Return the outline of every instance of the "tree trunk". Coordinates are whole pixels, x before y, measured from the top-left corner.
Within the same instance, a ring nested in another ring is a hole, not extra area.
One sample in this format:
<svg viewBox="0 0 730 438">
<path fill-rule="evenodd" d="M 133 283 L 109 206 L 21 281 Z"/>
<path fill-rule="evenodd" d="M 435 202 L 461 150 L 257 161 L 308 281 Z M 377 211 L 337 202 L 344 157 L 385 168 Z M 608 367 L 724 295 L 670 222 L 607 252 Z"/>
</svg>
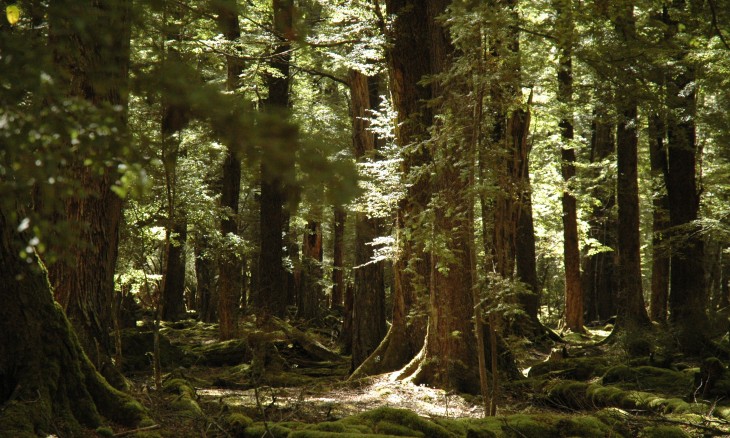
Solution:
<svg viewBox="0 0 730 438">
<path fill-rule="evenodd" d="M 636 99 L 637 91 L 635 85 L 629 80 L 622 83 L 617 92 L 617 111 L 619 118 L 617 129 L 617 164 L 618 178 L 617 183 L 618 227 L 619 280 L 617 325 L 629 331 L 629 334 L 649 326 L 650 322 L 646 309 L 643 296 L 641 265 L 640 217 L 638 187 L 638 119 L 637 103 Z M 627 2 L 618 9 L 615 25 L 628 56 L 637 45 L 633 2 Z M 634 67 L 630 64 L 627 69 Z"/>
<path fill-rule="evenodd" d="M 187 231 L 187 219 L 184 212 L 178 212 L 179 217 L 175 222 L 172 229 L 172 234 L 168 239 L 169 241 L 167 246 L 162 295 L 162 319 L 168 321 L 175 321 L 184 317 L 186 313 L 184 300 L 185 284 L 186 251 Z"/>
<path fill-rule="evenodd" d="M 320 222 L 310 220 L 307 224 L 303 235 L 301 284 L 297 298 L 298 316 L 305 320 L 316 319 L 319 315 L 320 306 L 323 296 L 323 292 L 321 284 L 322 278 L 322 262 L 323 258 L 322 231 Z"/>
<path fill-rule="evenodd" d="M 112 388 L 96 370 L 85 354 L 70 324 L 59 307 L 53 301 L 49 283 L 43 268 L 34 260 L 30 263 L 18 256 L 26 239 L 16 234 L 18 223 L 10 222 L 8 218 L 16 215 L 0 211 L 0 284 L 0 297 L 4 303 L 0 309 L 0 429 L 5 436 L 23 437 L 44 436 L 59 432 L 68 436 L 82 436 L 81 425 L 92 429 L 102 424 L 100 414 L 114 421 L 131 426 L 146 418 L 144 408 L 129 396 Z"/>
<path fill-rule="evenodd" d="M 289 93 L 291 48 L 293 4 L 293 0 L 272 0 L 275 37 L 278 41 L 271 59 L 271 67 L 278 74 L 265 76 L 269 94 L 264 104 L 264 108 L 270 117 L 267 143 L 262 152 L 261 175 L 260 248 L 258 302 L 255 302 L 256 307 L 276 316 L 284 317 L 290 300 L 287 288 L 287 272 L 284 266 L 285 253 L 284 248 L 285 243 L 283 235 L 288 228 L 289 214 L 284 210 L 291 206 L 292 200 L 287 194 L 287 183 L 293 180 L 296 129 L 288 123 L 287 111 L 290 105 Z"/>
<path fill-rule="evenodd" d="M 608 115 L 602 108 L 602 104 L 598 103 L 594 112 L 591 139 L 591 155 L 590 159 L 592 166 L 591 176 L 595 179 L 595 188 L 591 192 L 591 197 L 597 200 L 588 219 L 589 227 L 588 236 L 604 248 L 588 248 L 598 252 L 591 254 L 587 254 L 584 259 L 582 278 L 585 314 L 589 321 L 605 321 L 616 315 L 616 301 L 615 290 L 617 290 L 615 269 L 616 247 L 616 232 L 618 228 L 613 211 L 615 204 L 616 181 L 611 172 L 606 172 L 602 162 L 610 157 L 615 150 L 614 125 L 607 120 Z"/>
<path fill-rule="evenodd" d="M 376 349 L 386 334 L 384 267 L 382 261 L 374 262 L 375 249 L 371 242 L 380 235 L 380 219 L 368 217 L 366 213 L 358 212 L 355 219 L 355 266 L 353 270 L 354 275 L 352 361 L 350 370 L 354 371 Z M 377 107 L 377 94 L 370 91 L 377 91 L 377 80 L 366 76 L 355 70 L 351 70 L 349 76 L 353 130 L 353 145 L 356 159 L 361 162 L 375 158 L 376 146 L 376 136 L 369 130 L 368 111 Z"/>
<path fill-rule="evenodd" d="M 673 243 L 670 272 L 669 320 L 681 348 L 687 353 L 699 353 L 706 344 L 707 325 L 704 263 L 704 241 L 693 221 L 697 220 L 700 201 L 700 191 L 697 185 L 697 171 L 698 147 L 696 139 L 696 88 L 693 84 L 696 79 L 694 61 L 687 59 L 687 50 L 677 36 L 681 24 L 670 15 L 669 9 L 665 8 L 663 18 L 667 28 L 667 39 L 673 52 L 674 63 L 669 69 L 666 82 L 668 115 L 667 120 L 667 168 L 665 179 L 668 194 L 669 216 Z M 678 2 L 679 7 L 684 7 L 684 2 Z M 687 11 L 679 11 L 682 15 Z"/>
<path fill-rule="evenodd" d="M 424 249 L 422 243 L 415 240 L 411 231 L 416 228 L 418 217 L 428 203 L 431 191 L 428 176 L 415 174 L 412 169 L 430 162 L 430 154 L 426 148 L 405 151 L 402 167 L 403 174 L 411 183 L 406 190 L 406 196 L 399 203 L 396 222 L 396 236 L 399 252 L 394 264 L 395 286 L 393 293 L 393 317 L 391 326 L 386 336 L 373 354 L 353 373 L 352 378 L 392 371 L 403 366 L 418 353 L 424 342 L 426 322 L 425 314 L 419 307 L 418 296 L 429 290 L 430 255 Z M 429 73 L 429 44 L 425 2 L 413 0 L 386 0 L 387 14 L 395 17 L 390 36 L 392 43 L 386 53 L 393 103 L 398 115 L 396 126 L 396 142 L 402 149 L 425 139 L 432 117 L 430 108 L 425 103 L 431 98 L 430 89 L 420 84 L 421 79 Z"/>
<path fill-rule="evenodd" d="M 340 206 L 336 206 L 334 214 L 334 227 L 333 275 L 333 282 L 331 300 L 331 309 L 341 309 L 343 305 L 343 300 L 345 287 L 344 276 L 344 239 L 346 218 L 347 216 L 346 211 Z"/>
<path fill-rule="evenodd" d="M 240 250 L 235 243 L 238 239 L 238 219 L 241 178 L 241 162 L 235 150 L 229 145 L 223 167 L 222 192 L 220 202 L 225 214 L 221 222 L 221 233 L 226 243 L 223 246 L 219 255 L 219 275 L 217 287 L 219 330 L 219 336 L 221 340 L 236 338 L 238 331 L 238 315 L 242 300 L 241 293 L 243 285 L 243 277 L 242 258 Z M 237 3 L 232 0 L 220 0 L 215 3 L 218 25 L 226 39 L 232 42 L 241 37 L 240 25 L 238 19 Z M 239 77 L 243 69 L 241 61 L 233 56 L 226 56 L 227 68 L 227 91 L 235 91 L 239 86 Z"/>
<path fill-rule="evenodd" d="M 437 125 L 434 130 L 435 148 L 433 164 L 435 174 L 433 212 L 434 220 L 431 238 L 443 244 L 439 251 L 431 252 L 431 279 L 427 334 L 422 353 L 419 357 L 419 366 L 413 375 L 413 381 L 446 389 L 474 393 L 479 391 L 480 385 L 476 339 L 473 320 L 474 309 L 472 265 L 470 250 L 474 237 L 471 232 L 472 205 L 470 181 L 471 149 L 467 142 L 455 142 L 438 130 L 444 128 Z M 426 2 L 426 16 L 429 34 L 431 74 L 445 73 L 450 67 L 453 49 L 446 31 L 436 19 L 446 10 L 449 0 L 430 0 Z M 440 81 L 431 79 L 432 95 L 444 97 L 445 105 L 455 105 Z"/>
<path fill-rule="evenodd" d="M 565 294 L 565 327 L 574 332 L 584 332 L 583 297 L 580 276 L 580 257 L 578 235 L 576 198 L 571 192 L 572 179 L 575 175 L 576 152 L 572 143 L 574 138 L 573 127 L 572 104 L 573 85 L 572 68 L 573 25 L 572 0 L 556 0 L 556 6 L 558 17 L 556 25 L 561 35 L 559 43 L 558 86 L 558 100 L 563 107 L 563 114 L 559 124 L 563 143 L 561 150 L 561 172 L 566 185 L 562 197 L 562 203 L 564 238 Z"/>
<path fill-rule="evenodd" d="M 67 262 L 50 265 L 50 276 L 56 297 L 65 310 L 75 329 L 82 345 L 97 369 L 119 387 L 124 384 L 110 359 L 112 345 L 109 333 L 113 325 L 111 312 L 114 292 L 114 273 L 118 251 L 118 235 L 121 216 L 121 200 L 111 189 L 117 178 L 116 163 L 108 166 L 97 162 L 95 166 L 86 166 L 81 159 L 69 164 L 67 177 L 79 183 L 85 196 L 74 195 L 68 199 L 61 219 L 79 232 L 80 243 L 58 251 L 68 255 Z M 81 99 L 102 111 L 106 111 L 119 133 L 96 146 L 102 158 L 112 162 L 124 144 L 127 116 L 129 48 L 131 30 L 128 5 L 124 2 L 110 0 L 106 1 L 54 2 L 49 8 L 49 44 L 53 52 L 54 64 L 58 71 L 57 84 L 70 98 Z M 84 27 L 78 23 L 86 17 L 95 17 L 96 21 L 86 20 Z M 109 111 L 112 106 L 120 107 L 122 111 Z"/>
<path fill-rule="evenodd" d="M 217 322 L 217 291 L 215 287 L 216 267 L 212 253 L 213 249 L 208 241 L 209 237 L 205 234 L 196 236 L 194 245 L 195 259 L 195 266 L 197 285 L 197 290 L 199 318 L 201 321 L 210 323 Z"/>
<path fill-rule="evenodd" d="M 669 241 L 666 237 L 669 230 L 668 206 L 668 198 L 663 177 L 668 170 L 667 153 L 664 143 L 665 128 L 662 120 L 659 115 L 653 114 L 649 120 L 648 131 L 653 193 L 652 204 L 652 221 L 653 225 L 652 252 L 653 257 L 652 266 L 650 313 L 652 320 L 662 323 L 666 323 L 667 317 L 669 290 L 671 249 L 669 247 Z"/>
</svg>

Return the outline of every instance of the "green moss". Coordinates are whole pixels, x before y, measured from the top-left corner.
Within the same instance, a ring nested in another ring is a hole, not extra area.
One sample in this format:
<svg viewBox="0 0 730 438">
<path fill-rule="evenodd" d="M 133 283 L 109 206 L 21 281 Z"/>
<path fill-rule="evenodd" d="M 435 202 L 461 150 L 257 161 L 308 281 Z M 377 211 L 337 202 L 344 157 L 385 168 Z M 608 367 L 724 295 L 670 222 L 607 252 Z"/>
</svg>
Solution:
<svg viewBox="0 0 730 438">
<path fill-rule="evenodd" d="M 512 438 L 524 437 L 559 438 L 560 436 L 557 430 L 552 426 L 551 421 L 546 421 L 546 417 L 542 417 L 516 414 L 508 417 L 504 422 L 502 428 L 502 432 L 505 437 Z"/>
<path fill-rule="evenodd" d="M 587 395 L 587 390 L 590 384 L 583 382 L 558 380 L 550 383 L 546 389 L 547 399 L 550 403 L 559 408 L 583 409 L 592 405 Z"/>
<path fill-rule="evenodd" d="M 241 413 L 234 412 L 228 414 L 224 417 L 223 421 L 230 433 L 231 433 L 235 436 L 243 435 L 245 429 L 249 427 L 253 424 L 253 420 L 249 417 Z"/>
<path fill-rule="evenodd" d="M 381 434 L 401 436 L 414 437 L 423 437 L 425 436 L 423 432 L 413 430 L 405 426 L 388 421 L 380 421 L 375 425 L 374 429 L 377 434 Z"/>
<path fill-rule="evenodd" d="M 615 434 L 628 437 L 631 436 L 631 432 L 628 421 L 630 417 L 629 413 L 621 409 L 613 407 L 609 407 L 601 410 L 595 413 L 594 416 L 599 419 L 613 430 Z"/>
<path fill-rule="evenodd" d="M 95 431 L 98 435 L 103 436 L 114 436 L 114 432 L 113 431 L 110 427 L 106 426 L 100 426 L 102 427 L 98 427 Z"/>
<path fill-rule="evenodd" d="M 617 384 L 621 387 L 627 389 L 636 389 L 644 391 L 657 392 L 667 394 L 686 394 L 692 387 L 692 377 L 686 373 L 667 369 L 648 366 L 630 367 L 623 365 L 618 365 L 608 369 L 602 379 L 604 384 Z"/>
<path fill-rule="evenodd" d="M 273 436 L 273 438 L 288 438 L 292 430 L 286 427 L 276 424 L 272 424 L 268 426 L 268 431 L 272 435 L 267 435 L 267 428 L 262 424 L 258 423 L 246 428 L 242 436 L 245 438 L 260 438 L 266 436 Z M 322 432 L 315 432 L 318 433 L 324 433 Z"/>
<path fill-rule="evenodd" d="M 441 426 L 425 419 L 410 411 L 403 409 L 397 409 L 386 407 L 382 407 L 377 409 L 360 414 L 356 416 L 370 422 L 370 424 L 374 425 L 384 421 L 401 425 L 416 431 L 422 432 L 426 436 L 430 438 L 449 438 L 453 436 L 450 432 Z"/>
<path fill-rule="evenodd" d="M 677 427 L 669 426 L 652 426 L 643 429 L 638 436 L 641 438 L 689 438 L 690 436 L 681 429 Z"/>
<path fill-rule="evenodd" d="M 558 421 L 557 429 L 561 437 L 566 437 L 573 436 L 587 438 L 593 437 L 600 438 L 611 436 L 616 438 L 616 434 L 612 433 L 612 428 L 596 417 L 587 415 L 581 416 L 572 416 Z"/>
<path fill-rule="evenodd" d="M 607 360 L 603 357 L 579 357 L 577 358 L 568 358 L 552 361 L 542 362 L 533 366 L 529 372 L 529 377 L 537 377 L 544 376 L 559 377 L 563 379 L 580 380 L 587 380 L 591 378 L 600 376 L 605 372 L 608 367 Z"/>
</svg>

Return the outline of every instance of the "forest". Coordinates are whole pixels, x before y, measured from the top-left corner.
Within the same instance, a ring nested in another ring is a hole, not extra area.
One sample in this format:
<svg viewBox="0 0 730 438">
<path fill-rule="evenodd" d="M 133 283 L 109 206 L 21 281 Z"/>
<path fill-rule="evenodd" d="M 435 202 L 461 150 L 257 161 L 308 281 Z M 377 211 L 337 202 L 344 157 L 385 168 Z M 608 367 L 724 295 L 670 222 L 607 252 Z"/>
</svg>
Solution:
<svg viewBox="0 0 730 438">
<path fill-rule="evenodd" d="M 730 0 L 0 0 L 0 251 L 0 437 L 243 437 L 252 438 L 445 437 L 730 437 Z"/>
</svg>

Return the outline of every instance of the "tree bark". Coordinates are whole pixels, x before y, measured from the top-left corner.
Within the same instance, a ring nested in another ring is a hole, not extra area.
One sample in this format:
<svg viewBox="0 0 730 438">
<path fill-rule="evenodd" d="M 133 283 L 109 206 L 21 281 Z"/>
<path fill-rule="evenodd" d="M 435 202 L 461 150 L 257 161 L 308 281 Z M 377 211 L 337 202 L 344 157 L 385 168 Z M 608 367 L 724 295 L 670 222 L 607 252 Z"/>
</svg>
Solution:
<svg viewBox="0 0 730 438">
<path fill-rule="evenodd" d="M 54 303 L 46 273 L 33 257 L 31 263 L 19 257 L 23 243 L 28 239 L 17 234 L 18 224 L 8 219 L 14 216 L 23 216 L 0 211 L 0 284 L 0 296 L 4 304 L 0 308 L 0 418 L 0 430 L 7 436 L 29 437 L 60 432 L 69 436 L 81 436 L 81 427 L 95 428 L 101 425 L 101 415 L 122 424 L 134 426 L 147 417 L 144 408 L 129 396 L 111 387 L 97 371 L 84 352 L 68 320 L 59 306 Z"/>
<path fill-rule="evenodd" d="M 636 88 L 630 80 L 622 83 L 617 92 L 617 111 L 619 118 L 617 129 L 617 163 L 618 179 L 617 184 L 618 224 L 619 281 L 617 326 L 628 330 L 629 334 L 651 325 L 644 303 L 641 270 L 641 261 L 640 220 L 638 186 L 638 118 Z M 625 2 L 619 7 L 615 21 L 615 25 L 627 54 L 637 46 L 633 2 Z"/>
<path fill-rule="evenodd" d="M 212 252 L 214 248 L 208 243 L 209 236 L 205 234 L 201 234 L 194 238 L 195 267 L 197 284 L 197 290 L 199 318 L 201 321 L 210 323 L 217 322 L 217 291 L 215 286 L 216 266 Z"/>
<path fill-rule="evenodd" d="M 238 240 L 238 222 L 239 202 L 241 182 L 241 162 L 235 150 L 229 144 L 223 167 L 222 190 L 220 202 L 225 214 L 221 222 L 221 234 L 226 242 L 219 255 L 219 275 L 217 287 L 219 331 L 219 339 L 224 340 L 235 338 L 238 333 L 238 316 L 242 300 L 241 294 L 243 286 L 243 262 L 240 250 L 234 243 Z M 227 40 L 232 42 L 240 38 L 241 34 L 238 16 L 237 3 L 232 0 L 218 0 L 215 4 L 217 15 L 218 26 Z M 243 69 L 241 61 L 235 57 L 226 55 L 227 75 L 226 87 L 228 91 L 235 91 L 239 86 L 239 77 Z"/>
<path fill-rule="evenodd" d="M 67 169 L 69 178 L 79 183 L 84 196 L 72 195 L 67 201 L 60 218 L 80 233 L 80 243 L 58 250 L 63 254 L 68 254 L 67 262 L 52 264 L 49 272 L 56 298 L 65 310 L 75 329 L 82 345 L 97 368 L 117 386 L 124 384 L 110 359 L 112 345 L 109 333 L 113 325 L 111 312 L 114 292 L 114 273 L 118 251 L 118 237 L 121 214 L 121 199 L 111 189 L 117 178 L 116 164 L 87 166 L 80 159 L 71 163 Z M 58 1 L 49 6 L 49 42 L 58 74 L 56 83 L 70 98 L 81 100 L 108 114 L 119 134 L 101 142 L 97 147 L 102 157 L 113 162 L 124 143 L 127 116 L 129 48 L 131 31 L 129 6 L 124 2 L 109 0 L 97 2 L 78 2 Z M 85 19 L 85 26 L 79 26 L 78 21 Z M 122 108 L 113 112 L 113 107 Z"/>
<path fill-rule="evenodd" d="M 669 205 L 669 215 L 673 241 L 679 243 L 672 245 L 669 306 L 670 322 L 681 348 L 688 353 L 699 353 L 706 344 L 707 325 L 704 263 L 704 242 L 694 222 L 698 217 L 700 201 L 700 190 L 697 183 L 697 169 L 698 147 L 696 136 L 696 88 L 693 84 L 696 79 L 694 62 L 687 58 L 687 50 L 676 37 L 680 25 L 665 8 L 664 17 L 675 63 L 668 73 L 666 102 L 668 107 L 667 134 L 668 164 L 665 176 Z M 685 2 L 679 2 L 681 8 Z"/>
<path fill-rule="evenodd" d="M 162 319 L 168 321 L 176 321 L 185 316 L 186 312 L 184 299 L 185 285 L 186 250 L 187 232 L 187 219 L 184 212 L 178 212 L 179 216 L 173 225 L 172 232 L 168 239 L 165 268 L 163 276 L 162 305 Z"/>
<path fill-rule="evenodd" d="M 393 317 L 391 326 L 386 336 L 376 350 L 353 374 L 351 378 L 397 370 L 403 366 L 421 350 L 425 336 L 426 320 L 424 311 L 419 306 L 418 296 L 430 289 L 430 256 L 424 249 L 422 243 L 415 240 L 411 232 L 416 226 L 419 215 L 428 204 L 431 190 L 428 176 L 418 175 L 412 169 L 430 162 L 430 154 L 424 147 L 405 151 L 401 170 L 405 178 L 411 181 L 404 198 L 399 204 L 396 221 L 396 237 L 399 250 L 397 258 L 394 263 L 395 287 L 393 293 Z M 393 105 L 397 112 L 396 143 L 402 150 L 426 138 L 432 117 L 431 109 L 425 104 L 431 97 L 430 89 L 419 82 L 429 71 L 429 44 L 425 2 L 413 0 L 386 0 L 386 13 L 395 17 L 389 37 L 392 42 L 386 53 Z"/>
<path fill-rule="evenodd" d="M 334 249 L 333 254 L 333 283 L 331 299 L 331 309 L 341 309 L 343 306 L 343 302 L 345 286 L 344 277 L 344 238 L 347 213 L 341 206 L 336 206 L 334 210 L 334 227 L 333 245 Z"/>
<path fill-rule="evenodd" d="M 651 319 L 664 324 L 667 319 L 670 276 L 670 265 L 671 251 L 667 237 L 669 226 L 668 212 L 669 208 L 666 188 L 663 177 L 668 170 L 667 153 L 664 142 L 665 128 L 660 115 L 652 114 L 649 120 L 648 131 L 653 193 L 652 202 L 652 222 L 653 226 L 652 249 L 652 267 L 650 313 Z"/>
<path fill-rule="evenodd" d="M 322 276 L 322 262 L 323 258 L 322 235 L 321 223 L 311 220 L 307 224 L 303 234 L 302 255 L 302 263 L 301 284 L 297 298 L 298 316 L 303 319 L 307 320 L 316 319 L 319 315 L 320 306 L 323 296 L 323 292 L 321 284 Z"/>
<path fill-rule="evenodd" d="M 573 83 L 572 70 L 573 25 L 572 0 L 559 0 L 555 2 L 558 15 L 556 24 L 561 35 L 558 45 L 559 55 L 558 71 L 557 75 L 558 83 L 558 100 L 562 106 L 563 114 L 559 124 L 563 144 L 561 150 L 561 172 L 566 185 L 562 198 L 564 249 L 565 283 L 565 327 L 574 332 L 584 332 L 583 295 L 580 276 L 580 258 L 577 221 L 577 205 L 575 196 L 571 192 L 572 179 L 575 175 L 576 152 L 572 143 L 574 138 L 572 108 Z"/>
<path fill-rule="evenodd" d="M 604 160 L 608 159 L 615 150 L 615 125 L 608 120 L 608 114 L 602 108 L 602 104 L 597 103 L 592 124 L 590 161 L 593 166 L 591 176 L 596 179 L 595 188 L 590 194 L 596 201 L 588 220 L 589 228 L 588 235 L 606 249 L 584 257 L 582 281 L 585 314 L 589 321 L 605 321 L 616 315 L 616 300 L 617 280 L 615 270 L 616 246 L 616 232 L 618 228 L 613 211 L 615 204 L 616 181 L 612 173 L 608 173 L 601 164 Z"/>
<path fill-rule="evenodd" d="M 433 239 L 441 244 L 439 250 L 431 252 L 431 278 L 427 333 L 423 350 L 418 359 L 418 367 L 412 377 L 414 383 L 431 385 L 449 390 L 474 393 L 479 391 L 480 385 L 476 339 L 473 320 L 474 308 L 472 265 L 469 248 L 473 246 L 471 199 L 469 172 L 471 148 L 466 141 L 455 142 L 446 136 L 439 136 L 438 131 L 444 128 L 437 124 L 434 131 L 436 140 L 433 164 L 435 168 L 434 198 L 430 207 L 434 209 Z M 445 10 L 450 0 L 430 0 L 426 2 L 426 14 L 429 36 L 430 58 L 430 73 L 434 75 L 446 72 L 451 66 L 453 50 L 448 34 L 437 19 Z M 448 91 L 438 79 L 431 79 L 432 96 L 441 96 L 445 102 L 444 106 L 457 104 L 449 100 Z"/>
<path fill-rule="evenodd" d="M 374 262 L 375 249 L 371 242 L 380 235 L 380 219 L 368 217 L 366 213 L 358 212 L 355 218 L 355 253 L 353 311 L 352 327 L 353 329 L 351 370 L 353 371 L 372 354 L 386 335 L 384 265 L 382 261 Z M 355 70 L 351 70 L 349 76 L 353 133 L 354 157 L 360 162 L 375 158 L 376 146 L 376 136 L 369 130 L 368 111 L 377 107 L 377 94 L 370 91 L 377 91 L 377 80 L 366 76 Z"/>
<path fill-rule="evenodd" d="M 278 74 L 265 77 L 269 95 L 264 103 L 264 110 L 270 115 L 268 143 L 262 152 L 261 175 L 261 192 L 260 231 L 261 239 L 259 269 L 259 291 L 256 296 L 255 306 L 273 315 L 283 317 L 290 299 L 287 288 L 287 272 L 284 265 L 285 251 L 284 233 L 288 230 L 289 215 L 287 211 L 293 201 L 287 193 L 287 183 L 293 179 L 296 129 L 288 123 L 287 111 L 290 105 L 289 93 L 291 48 L 293 8 L 293 0 L 272 0 L 275 37 L 277 41 L 271 61 L 271 66 Z"/>
</svg>

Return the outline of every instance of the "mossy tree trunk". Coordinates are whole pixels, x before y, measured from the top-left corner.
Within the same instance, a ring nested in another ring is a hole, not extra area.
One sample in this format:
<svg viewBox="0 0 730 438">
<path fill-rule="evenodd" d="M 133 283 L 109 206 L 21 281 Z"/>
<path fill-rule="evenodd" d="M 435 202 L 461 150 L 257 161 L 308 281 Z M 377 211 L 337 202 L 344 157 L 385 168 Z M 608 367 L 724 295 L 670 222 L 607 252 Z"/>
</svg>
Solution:
<svg viewBox="0 0 730 438">
<path fill-rule="evenodd" d="M 364 212 L 357 212 L 355 219 L 355 266 L 353 270 L 354 275 L 352 360 L 351 369 L 355 370 L 378 346 L 386 334 L 384 267 L 383 261 L 373 262 L 375 248 L 371 243 L 381 232 L 379 219 L 370 217 Z M 369 159 L 375 159 L 376 147 L 376 139 L 374 133 L 368 131 L 370 115 L 368 111 L 377 108 L 377 78 L 370 78 L 357 70 L 351 70 L 349 76 L 353 133 L 354 156 L 362 163 Z"/>
<path fill-rule="evenodd" d="M 128 95 L 128 72 L 131 28 L 130 19 L 130 6 L 127 2 L 112 0 L 96 1 L 59 1 L 51 3 L 48 10 L 48 27 L 49 43 L 57 73 L 54 84 L 67 98 L 77 100 L 107 114 L 113 123 L 118 135 L 98 137 L 94 146 L 98 152 L 96 163 L 91 166 L 85 165 L 82 158 L 69 163 L 65 176 L 79 184 L 78 190 L 65 201 L 65 208 L 57 218 L 79 232 L 80 242 L 57 250 L 67 256 L 64 262 L 52 264 L 49 271 L 56 298 L 65 310 L 74 327 L 83 346 L 95 366 L 117 386 L 123 385 L 123 380 L 111 361 L 112 343 L 109 334 L 113 326 L 112 317 L 114 286 L 114 274 L 118 251 L 118 237 L 122 200 L 111 189 L 118 177 L 116 160 L 125 145 Z"/>
<path fill-rule="evenodd" d="M 54 302 L 46 273 L 33 257 L 23 259 L 19 255 L 27 240 L 16 232 L 19 224 L 9 218 L 23 216 L 15 212 L 0 211 L 0 298 L 4 303 L 0 308 L 0 430 L 4 436 L 31 437 L 55 434 L 62 436 L 79 436 L 83 427 L 98 427 L 102 422 L 102 416 L 126 425 L 135 425 L 146 417 L 144 409 L 129 396 L 111 387 L 96 370 L 84 352 L 69 322 L 59 305 Z"/>
</svg>

